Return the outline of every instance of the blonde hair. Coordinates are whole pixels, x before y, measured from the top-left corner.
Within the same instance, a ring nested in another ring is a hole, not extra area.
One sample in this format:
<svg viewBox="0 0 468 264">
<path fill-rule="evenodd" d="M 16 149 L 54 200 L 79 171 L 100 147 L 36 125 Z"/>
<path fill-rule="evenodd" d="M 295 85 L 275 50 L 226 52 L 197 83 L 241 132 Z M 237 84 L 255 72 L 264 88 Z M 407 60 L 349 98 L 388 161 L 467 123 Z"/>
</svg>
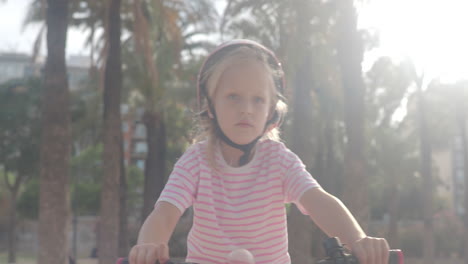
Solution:
<svg viewBox="0 0 468 264">
<path fill-rule="evenodd" d="M 279 70 L 273 69 L 268 61 L 268 55 L 263 51 L 257 48 L 253 48 L 249 46 L 244 45 L 233 49 L 226 53 L 222 58 L 207 66 L 200 79 L 200 83 L 205 83 L 207 96 L 212 99 L 215 93 L 222 75 L 229 67 L 240 62 L 252 62 L 259 63 L 271 77 L 271 85 L 269 85 L 271 92 L 271 101 L 270 118 L 274 112 L 281 117 L 285 115 L 287 111 L 287 105 L 283 96 L 276 88 L 275 80 L 280 79 L 283 73 Z M 198 114 L 198 121 L 195 142 L 207 140 L 207 144 L 208 158 L 213 168 L 217 168 L 214 158 L 215 147 L 219 140 L 216 132 L 214 120 L 207 115 L 209 108 L 206 98 L 202 103 L 201 110 Z M 260 140 L 267 139 L 276 141 L 280 141 L 280 132 L 278 127 L 276 126 L 262 136 Z"/>
</svg>

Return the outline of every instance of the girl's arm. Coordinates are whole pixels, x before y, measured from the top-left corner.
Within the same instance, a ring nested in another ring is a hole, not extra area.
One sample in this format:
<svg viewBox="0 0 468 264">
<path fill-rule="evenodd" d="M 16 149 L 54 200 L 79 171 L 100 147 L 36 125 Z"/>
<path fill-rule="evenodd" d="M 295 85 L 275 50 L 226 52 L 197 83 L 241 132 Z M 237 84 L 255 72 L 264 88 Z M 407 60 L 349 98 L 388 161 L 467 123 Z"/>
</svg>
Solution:
<svg viewBox="0 0 468 264">
<path fill-rule="evenodd" d="M 129 258 L 130 264 L 154 264 L 158 259 L 160 263 L 165 263 L 169 258 L 169 253 L 168 242 L 181 215 L 181 213 L 179 209 L 170 203 L 161 201 L 156 204 L 155 208 L 146 219 L 141 228 L 139 233 L 137 245 L 132 248 L 129 254 Z"/>
<path fill-rule="evenodd" d="M 147 218 L 143 224 L 140 230 L 137 244 L 151 243 L 154 244 L 167 244 L 173 232 L 178 221 L 181 216 L 181 213 L 179 209 L 173 205 L 167 202 L 158 202 L 155 207 L 155 208 Z"/>
<path fill-rule="evenodd" d="M 341 241 L 347 245 L 347 246 L 358 259 L 360 264 L 387 264 L 389 256 L 389 247 L 387 241 L 381 238 L 368 237 L 347 208 L 341 201 L 321 188 L 312 188 L 304 193 L 300 200 L 301 204 L 314 222 L 330 237 L 339 237 Z"/>
<path fill-rule="evenodd" d="M 300 202 L 312 220 L 330 237 L 339 237 L 343 244 L 349 245 L 358 240 L 367 236 L 350 212 L 341 201 L 321 188 L 312 188 L 305 192 L 301 197 Z"/>
</svg>

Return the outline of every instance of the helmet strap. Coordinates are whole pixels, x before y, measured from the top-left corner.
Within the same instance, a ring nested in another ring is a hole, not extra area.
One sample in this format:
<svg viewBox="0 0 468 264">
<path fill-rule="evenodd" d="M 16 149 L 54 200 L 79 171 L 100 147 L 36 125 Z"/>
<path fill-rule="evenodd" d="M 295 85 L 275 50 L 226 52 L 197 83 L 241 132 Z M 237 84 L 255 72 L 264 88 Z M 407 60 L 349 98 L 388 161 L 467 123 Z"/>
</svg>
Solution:
<svg viewBox="0 0 468 264">
<path fill-rule="evenodd" d="M 263 133 L 250 142 L 246 144 L 238 144 L 234 142 L 230 139 L 226 135 L 221 128 L 218 121 L 216 113 L 210 99 L 207 97 L 208 104 L 210 111 L 213 116 L 213 120 L 215 127 L 215 133 L 219 136 L 222 141 L 232 147 L 240 150 L 245 153 L 239 158 L 239 165 L 241 166 L 245 165 L 249 161 L 249 157 L 252 150 L 256 144 L 265 132 L 268 126 L 274 121 L 275 117 L 267 121 L 264 128 Z"/>
</svg>

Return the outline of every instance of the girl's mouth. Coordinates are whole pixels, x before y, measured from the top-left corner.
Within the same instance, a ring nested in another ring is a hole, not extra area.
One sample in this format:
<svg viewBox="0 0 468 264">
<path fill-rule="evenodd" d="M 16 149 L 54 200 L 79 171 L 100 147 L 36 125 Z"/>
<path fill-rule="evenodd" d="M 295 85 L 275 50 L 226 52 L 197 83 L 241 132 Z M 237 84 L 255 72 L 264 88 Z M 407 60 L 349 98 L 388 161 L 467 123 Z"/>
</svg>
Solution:
<svg viewBox="0 0 468 264">
<path fill-rule="evenodd" d="M 251 124 L 247 122 L 240 122 L 236 124 L 236 126 L 248 128 L 246 127 L 252 127 L 252 124 Z"/>
</svg>

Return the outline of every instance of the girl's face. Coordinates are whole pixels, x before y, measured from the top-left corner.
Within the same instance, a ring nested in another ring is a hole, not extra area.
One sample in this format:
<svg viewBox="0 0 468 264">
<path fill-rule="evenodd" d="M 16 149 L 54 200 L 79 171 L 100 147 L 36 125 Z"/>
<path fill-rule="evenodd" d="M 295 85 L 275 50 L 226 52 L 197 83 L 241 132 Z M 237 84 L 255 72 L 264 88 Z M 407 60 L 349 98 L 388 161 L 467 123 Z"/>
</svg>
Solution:
<svg viewBox="0 0 468 264">
<path fill-rule="evenodd" d="M 273 83 L 271 75 L 267 71 L 260 63 L 250 61 L 246 61 L 232 65 L 225 70 L 220 79 L 213 98 L 213 102 L 219 125 L 228 138 L 238 144 L 248 144 L 264 132 L 265 125 L 270 115 L 272 96 Z"/>
</svg>

